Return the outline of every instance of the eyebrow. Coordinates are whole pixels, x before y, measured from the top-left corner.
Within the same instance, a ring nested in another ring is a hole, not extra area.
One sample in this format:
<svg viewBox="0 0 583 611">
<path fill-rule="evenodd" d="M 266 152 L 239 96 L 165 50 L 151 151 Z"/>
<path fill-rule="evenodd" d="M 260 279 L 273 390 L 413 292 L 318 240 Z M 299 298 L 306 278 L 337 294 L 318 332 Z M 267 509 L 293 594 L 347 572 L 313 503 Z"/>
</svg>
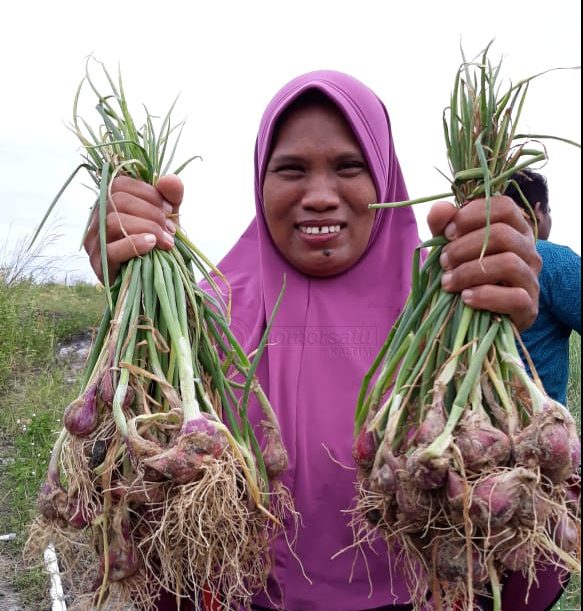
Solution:
<svg viewBox="0 0 583 611">
<path fill-rule="evenodd" d="M 281 153 L 283 154 L 277 154 L 271 157 L 268 163 L 291 163 L 304 161 L 304 157 L 301 155 Z M 338 161 L 357 159 L 367 162 L 366 158 L 360 150 L 355 150 L 352 152 L 347 152 L 337 155 L 334 159 Z"/>
<path fill-rule="evenodd" d="M 303 160 L 303 157 L 299 155 L 285 154 L 273 155 L 269 160 L 269 163 L 275 162 L 278 163 L 283 163 L 298 162 Z"/>
</svg>

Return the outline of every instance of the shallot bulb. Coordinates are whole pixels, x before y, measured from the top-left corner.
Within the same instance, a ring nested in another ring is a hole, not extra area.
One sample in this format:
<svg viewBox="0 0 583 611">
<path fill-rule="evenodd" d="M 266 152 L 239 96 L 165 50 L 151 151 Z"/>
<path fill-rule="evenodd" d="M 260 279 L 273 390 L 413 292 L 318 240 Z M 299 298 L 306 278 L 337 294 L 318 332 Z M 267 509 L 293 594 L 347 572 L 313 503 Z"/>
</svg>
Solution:
<svg viewBox="0 0 583 611">
<path fill-rule="evenodd" d="M 97 384 L 93 383 L 80 396 L 68 405 L 64 412 L 63 421 L 65 428 L 73 435 L 80 437 L 84 437 L 89 435 L 94 431 L 97 426 L 99 418 L 99 413 L 97 401 Z"/>
<path fill-rule="evenodd" d="M 370 470 L 373 465 L 378 446 L 377 435 L 373 432 L 367 430 L 366 422 L 361 428 L 353 444 L 352 454 L 355 461 L 360 468 L 366 471 Z"/>
<path fill-rule="evenodd" d="M 205 417 L 202 416 L 186 423 L 181 432 L 170 448 L 164 450 L 153 456 L 146 458 L 142 461 L 143 466 L 178 484 L 184 484 L 198 479 L 201 470 L 206 462 L 218 459 L 227 443 L 224 435 L 220 432 L 215 424 Z"/>
<path fill-rule="evenodd" d="M 288 464 L 288 456 L 284 446 L 279 428 L 271 424 L 264 423 L 266 446 L 263 452 L 263 456 L 267 473 L 270 479 L 275 479 L 281 475 L 286 469 Z"/>
<path fill-rule="evenodd" d="M 492 469 L 493 467 L 506 465 L 511 457 L 511 443 L 509 437 L 501 430 L 496 428 L 489 423 L 484 415 L 477 412 L 468 412 L 460 421 L 455 440 L 456 445 L 462 454 L 465 468 L 474 472 L 480 472 Z"/>
<path fill-rule="evenodd" d="M 395 493 L 397 489 L 397 482 L 398 472 L 404 470 L 404 457 L 395 457 L 389 445 L 384 442 L 379 449 L 370 476 L 370 485 L 372 490 L 387 495 L 391 495 Z"/>
<path fill-rule="evenodd" d="M 425 448 L 418 448 L 407 458 L 407 469 L 418 487 L 424 490 L 430 490 L 439 488 L 446 483 L 450 462 L 447 455 L 432 456 L 427 453 Z"/>
<path fill-rule="evenodd" d="M 523 465 L 531 467 L 540 466 L 542 472 L 555 483 L 562 482 L 575 472 L 580 463 L 580 443 L 575 422 L 566 409 L 556 402 L 550 401 L 544 405 L 541 411 L 534 415 L 531 422 L 516 438 L 515 457 L 517 463 Z"/>
<path fill-rule="evenodd" d="M 113 369 L 108 369 L 103 374 L 99 383 L 99 399 L 110 408 L 112 406 L 115 393 Z M 125 394 L 123 404 L 123 408 L 131 406 L 135 398 L 135 393 L 132 387 L 128 385 Z"/>
<path fill-rule="evenodd" d="M 48 521 L 54 521 L 60 519 L 68 519 L 68 500 L 67 493 L 58 480 L 58 478 L 52 477 L 50 475 L 41 487 L 37 499 L 37 506 L 41 515 Z"/>
<path fill-rule="evenodd" d="M 474 522 L 485 530 L 489 528 L 498 530 L 512 519 L 521 502 L 523 493 L 536 481 L 536 475 L 523 468 L 515 468 L 515 469 L 494 474 L 486 477 L 476 484 L 473 490 L 470 508 L 470 514 Z"/>
<path fill-rule="evenodd" d="M 438 393 L 425 415 L 422 423 L 418 426 L 412 439 L 412 443 L 418 446 L 427 446 L 433 442 L 443 431 L 446 423 L 446 419 L 444 415 L 443 402 L 443 395 Z"/>
</svg>

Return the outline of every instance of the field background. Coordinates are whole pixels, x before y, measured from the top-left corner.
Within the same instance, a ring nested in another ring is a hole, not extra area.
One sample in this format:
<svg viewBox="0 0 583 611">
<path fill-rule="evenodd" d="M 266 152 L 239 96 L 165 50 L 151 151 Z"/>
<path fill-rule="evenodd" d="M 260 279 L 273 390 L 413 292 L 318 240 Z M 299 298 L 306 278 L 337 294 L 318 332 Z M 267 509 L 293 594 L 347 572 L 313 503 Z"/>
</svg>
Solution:
<svg viewBox="0 0 583 611">
<path fill-rule="evenodd" d="M 22 609 L 29 611 L 44 611 L 51 608 L 48 590 L 49 580 L 42 570 L 26 570 L 20 560 L 27 524 L 33 514 L 37 491 L 46 473 L 49 455 L 61 425 L 63 409 L 78 393 L 78 372 L 71 371 L 71 363 L 59 356 L 59 347 L 76 339 L 98 324 L 105 302 L 104 293 L 91 284 L 66 285 L 34 281 L 14 269 L 0 266 L 0 534 L 16 533 L 13 541 L 0 541 L 0 609 L 10 609 L 6 602 L 9 591 L 19 598 Z M 568 403 L 577 420 L 580 429 L 581 397 L 580 385 L 581 351 L 580 335 L 573 334 L 571 341 L 571 366 Z M 556 610 L 580 609 L 580 579 L 573 579 Z"/>
</svg>

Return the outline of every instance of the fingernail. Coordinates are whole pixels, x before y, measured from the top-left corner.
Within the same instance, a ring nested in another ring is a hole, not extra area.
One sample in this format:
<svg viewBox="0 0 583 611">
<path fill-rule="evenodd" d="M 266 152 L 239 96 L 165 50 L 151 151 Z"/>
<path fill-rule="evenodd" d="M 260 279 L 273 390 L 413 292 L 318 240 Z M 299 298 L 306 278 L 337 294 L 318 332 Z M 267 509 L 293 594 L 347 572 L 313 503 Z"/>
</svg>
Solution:
<svg viewBox="0 0 583 611">
<path fill-rule="evenodd" d="M 451 272 L 447 272 L 442 275 L 441 283 L 443 288 L 448 289 L 451 287 L 453 275 Z"/>
<path fill-rule="evenodd" d="M 454 239 L 456 236 L 456 228 L 455 223 L 449 223 L 446 227 L 444 231 L 444 234 L 447 239 L 450 240 Z"/>
<path fill-rule="evenodd" d="M 468 305 L 471 305 L 471 302 L 473 297 L 474 291 L 471 289 L 466 289 L 461 292 L 461 297 L 464 302 Z"/>
<path fill-rule="evenodd" d="M 156 244 L 156 236 L 153 234 L 147 234 L 142 237 L 148 246 L 152 246 Z"/>
<path fill-rule="evenodd" d="M 169 247 L 172 247 L 174 244 L 174 240 L 173 236 L 165 232 L 163 232 L 163 238 L 166 243 Z"/>
<path fill-rule="evenodd" d="M 172 221 L 168 220 L 167 219 L 165 224 L 168 231 L 173 235 L 176 233 L 176 226 Z"/>
<path fill-rule="evenodd" d="M 173 208 L 172 205 L 165 201 L 164 201 L 162 205 L 164 211 L 168 214 L 172 213 L 173 212 Z"/>
<path fill-rule="evenodd" d="M 440 263 L 441 267 L 445 270 L 449 269 L 449 258 L 447 252 L 444 250 L 440 256 Z"/>
</svg>

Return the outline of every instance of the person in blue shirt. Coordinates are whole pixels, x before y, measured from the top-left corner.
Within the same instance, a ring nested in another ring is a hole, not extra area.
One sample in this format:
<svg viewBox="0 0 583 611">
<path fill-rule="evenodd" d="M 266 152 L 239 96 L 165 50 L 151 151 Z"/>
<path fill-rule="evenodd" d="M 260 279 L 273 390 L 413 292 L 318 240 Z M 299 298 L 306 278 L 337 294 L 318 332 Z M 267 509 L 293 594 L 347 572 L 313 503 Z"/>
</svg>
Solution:
<svg viewBox="0 0 583 611">
<path fill-rule="evenodd" d="M 569 340 L 571 332 L 575 331 L 580 334 L 581 326 L 581 259 L 571 248 L 548 241 L 551 230 L 552 222 L 547 181 L 544 176 L 528 169 L 515 173 L 505 193 L 524 209 L 533 222 L 532 215 L 536 218 L 537 238 L 536 248 L 542 259 L 542 267 L 539 277 L 539 314 L 532 326 L 521 333 L 521 338 L 531 358 L 547 394 L 561 404 L 566 405 L 569 370 Z M 530 211 L 525 201 L 529 203 Z"/>
</svg>

